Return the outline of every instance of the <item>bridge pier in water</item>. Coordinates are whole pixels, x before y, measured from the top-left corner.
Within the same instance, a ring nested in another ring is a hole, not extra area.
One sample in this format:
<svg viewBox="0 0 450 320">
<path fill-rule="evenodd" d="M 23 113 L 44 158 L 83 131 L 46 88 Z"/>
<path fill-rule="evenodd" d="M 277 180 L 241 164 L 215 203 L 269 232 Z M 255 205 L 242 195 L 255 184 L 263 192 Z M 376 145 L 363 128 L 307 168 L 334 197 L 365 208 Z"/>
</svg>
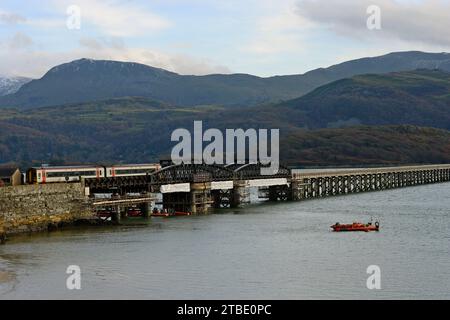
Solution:
<svg viewBox="0 0 450 320">
<path fill-rule="evenodd" d="M 248 181 L 235 181 L 233 187 L 232 192 L 231 207 L 234 208 L 241 206 L 239 205 L 248 204 L 250 201 L 250 196 L 249 185 Z"/>
<path fill-rule="evenodd" d="M 150 214 L 153 204 L 152 202 L 146 202 L 148 203 L 144 203 L 140 205 L 139 206 L 139 207 L 142 213 L 142 217 L 145 218 L 149 218 Z"/>
<path fill-rule="evenodd" d="M 211 182 L 204 182 L 198 183 L 192 183 L 187 186 L 180 186 L 178 190 L 175 186 L 172 190 L 164 189 L 161 191 L 163 195 L 163 209 L 185 212 L 190 212 L 193 214 L 206 214 L 210 212 L 213 204 L 214 204 L 213 196 L 211 190 Z"/>
<path fill-rule="evenodd" d="M 212 206 L 214 202 L 212 198 L 211 191 L 211 182 L 205 182 L 201 183 L 192 183 L 191 186 L 190 199 L 191 197 L 191 210 L 192 214 L 205 214 L 210 213 Z"/>
<path fill-rule="evenodd" d="M 124 216 L 123 216 L 121 211 L 122 211 L 120 206 L 118 205 L 114 208 L 112 216 L 112 221 L 116 223 L 120 223 Z"/>
</svg>

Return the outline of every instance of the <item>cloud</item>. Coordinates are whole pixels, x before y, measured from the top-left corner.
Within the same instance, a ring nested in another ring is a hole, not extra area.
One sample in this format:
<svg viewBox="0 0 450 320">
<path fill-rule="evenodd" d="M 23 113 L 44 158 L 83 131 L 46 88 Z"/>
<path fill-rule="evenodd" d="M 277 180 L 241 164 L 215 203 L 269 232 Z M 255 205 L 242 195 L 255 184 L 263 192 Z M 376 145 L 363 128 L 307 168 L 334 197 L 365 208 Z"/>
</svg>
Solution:
<svg viewBox="0 0 450 320">
<path fill-rule="evenodd" d="M 321 0 L 300 0 L 297 5 L 297 13 L 301 18 L 306 19 L 320 27 L 325 27 L 339 35 L 356 39 L 362 41 L 377 38 L 392 41 L 399 41 L 417 44 L 425 44 L 437 47 L 450 47 L 450 21 L 449 17 L 450 5 L 449 1 L 435 0 L 412 1 L 380 0 L 341 0 L 337 1 Z M 366 23 L 369 16 L 366 11 L 370 5 L 378 5 L 381 10 L 381 30 L 368 30 Z"/>
<path fill-rule="evenodd" d="M 16 50 L 20 50 L 28 48 L 32 46 L 33 46 L 34 42 L 33 42 L 32 38 L 25 34 L 20 32 L 16 32 L 13 37 L 8 40 L 7 43 L 10 49 L 14 51 Z"/>
<path fill-rule="evenodd" d="M 165 51 L 142 43 L 128 47 L 124 41 L 134 37 L 148 39 L 151 35 L 171 26 L 171 22 L 164 18 L 157 15 L 138 3 L 131 1 L 103 0 L 50 0 L 51 15 L 45 17 L 39 16 L 24 17 L 14 14 L 0 11 L 0 24 L 8 23 L 21 24 L 35 37 L 35 41 L 26 34 L 19 32 L 6 39 L 0 39 L 0 74 L 24 76 L 38 78 L 45 74 L 49 69 L 59 64 L 82 58 L 102 59 L 135 62 L 141 63 L 165 69 L 182 74 L 189 74 L 200 75 L 214 73 L 231 73 L 228 68 L 209 59 L 181 53 L 179 48 L 169 48 Z M 68 46 L 62 45 L 55 47 L 62 34 L 67 35 L 66 22 L 67 14 L 67 7 L 77 5 L 81 10 L 81 32 L 74 32 L 68 39 L 60 42 L 66 44 L 70 41 L 78 41 Z M 48 32 L 52 32 L 52 37 L 41 37 Z M 51 50 L 47 49 L 49 44 L 54 46 Z M 94 32 L 95 36 L 87 35 Z"/>
<path fill-rule="evenodd" d="M 68 51 L 59 52 L 41 51 L 39 45 L 35 45 L 31 38 L 21 34 L 16 34 L 14 37 L 0 44 L 0 74 L 6 75 L 23 76 L 38 78 L 42 76 L 51 68 L 57 65 L 81 58 L 86 58 L 132 62 L 137 62 L 164 69 L 182 74 L 188 74 L 201 75 L 215 73 L 231 73 L 228 68 L 208 59 L 194 57 L 184 54 L 163 52 L 159 50 L 148 48 L 127 47 L 120 38 L 84 38 L 80 39 L 80 44 L 78 48 Z"/>
<path fill-rule="evenodd" d="M 27 19 L 22 16 L 14 13 L 6 12 L 0 10 L 0 24 L 14 25 L 15 24 L 21 23 L 27 21 L 25 20 Z"/>
<path fill-rule="evenodd" d="M 63 15 L 60 16 L 63 18 L 47 18 L 43 19 L 26 17 L 12 12 L 6 12 L 0 10 L 0 25 L 3 24 L 10 26 L 18 25 L 22 25 L 29 26 L 35 28 L 58 28 L 65 27 L 66 23 Z"/>
<path fill-rule="evenodd" d="M 82 29 L 84 24 L 92 25 L 99 29 L 102 34 L 109 36 L 122 37 L 147 35 L 150 33 L 159 31 L 167 28 L 172 25 L 169 20 L 150 11 L 145 7 L 141 6 L 129 1 L 97 0 L 75 0 L 54 1 L 54 5 L 58 7 L 60 11 L 65 12 L 69 6 L 74 5 L 78 6 L 81 11 L 81 23 Z"/>
<path fill-rule="evenodd" d="M 305 46 L 303 35 L 310 25 L 308 21 L 298 16 L 295 12 L 295 2 L 291 0 L 283 2 L 274 2 L 265 0 L 264 4 L 272 14 L 263 16 L 257 19 L 255 26 L 255 34 L 250 42 L 242 47 L 242 51 L 261 55 L 274 54 L 286 52 L 298 52 L 303 50 Z"/>
<path fill-rule="evenodd" d="M 100 39 L 90 38 L 82 38 L 80 42 L 82 54 L 88 57 L 96 59 L 106 59 L 133 62 L 137 62 L 165 69 L 174 72 L 182 74 L 190 74 L 201 75 L 215 73 L 230 73 L 230 70 L 226 67 L 215 63 L 209 59 L 201 58 L 195 58 L 186 54 L 172 53 L 168 53 L 160 50 L 148 48 L 128 48 L 120 38 L 104 38 Z"/>
</svg>

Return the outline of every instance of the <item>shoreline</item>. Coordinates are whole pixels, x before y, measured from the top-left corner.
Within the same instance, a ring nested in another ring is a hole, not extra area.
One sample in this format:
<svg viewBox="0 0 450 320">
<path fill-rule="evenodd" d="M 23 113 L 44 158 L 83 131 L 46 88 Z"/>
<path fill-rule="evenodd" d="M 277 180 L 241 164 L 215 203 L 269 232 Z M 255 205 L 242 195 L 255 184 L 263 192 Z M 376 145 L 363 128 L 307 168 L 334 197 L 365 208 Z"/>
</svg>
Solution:
<svg viewBox="0 0 450 320">
<path fill-rule="evenodd" d="M 51 222 L 46 224 L 36 225 L 29 229 L 28 230 L 18 231 L 17 230 L 9 232 L 0 232 L 0 245 L 6 245 L 11 240 L 19 238 L 23 236 L 29 236 L 55 232 L 60 231 L 74 230 L 78 228 L 93 228 L 107 226 L 116 226 L 121 225 L 116 222 L 112 221 L 103 221 L 97 218 L 93 218 L 89 219 L 84 218 L 70 221 Z M 2 231 L 1 226 L 0 231 Z"/>
</svg>

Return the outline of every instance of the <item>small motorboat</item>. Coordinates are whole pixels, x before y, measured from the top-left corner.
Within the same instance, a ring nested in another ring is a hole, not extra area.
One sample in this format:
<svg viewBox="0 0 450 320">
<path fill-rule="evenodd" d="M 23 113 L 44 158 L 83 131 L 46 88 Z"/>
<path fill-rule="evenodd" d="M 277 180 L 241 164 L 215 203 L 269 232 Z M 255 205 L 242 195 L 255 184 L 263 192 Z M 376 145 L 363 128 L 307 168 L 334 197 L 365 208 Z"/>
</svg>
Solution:
<svg viewBox="0 0 450 320">
<path fill-rule="evenodd" d="M 375 231 L 379 231 L 379 223 L 378 221 L 373 224 L 370 222 L 366 224 L 358 222 L 354 222 L 351 224 L 343 224 L 337 223 L 331 226 L 332 230 L 336 232 L 344 232 L 361 231 L 366 232 Z"/>
<path fill-rule="evenodd" d="M 190 212 L 186 212 L 170 210 L 161 210 L 154 209 L 151 215 L 153 217 L 163 217 L 182 216 L 190 216 L 191 214 Z"/>
<path fill-rule="evenodd" d="M 184 212 L 176 211 L 175 214 L 175 216 L 189 216 L 192 214 L 189 212 Z"/>
<path fill-rule="evenodd" d="M 141 210 L 136 208 L 131 208 L 133 209 L 129 209 L 127 213 L 128 217 L 142 217 L 143 215 L 143 214 Z"/>
<path fill-rule="evenodd" d="M 171 215 L 167 212 L 154 212 L 150 215 L 153 217 L 168 217 Z"/>
<path fill-rule="evenodd" d="M 102 221 L 111 221 L 113 216 L 116 212 L 112 210 L 106 209 L 101 209 L 96 212 L 96 216 Z"/>
</svg>

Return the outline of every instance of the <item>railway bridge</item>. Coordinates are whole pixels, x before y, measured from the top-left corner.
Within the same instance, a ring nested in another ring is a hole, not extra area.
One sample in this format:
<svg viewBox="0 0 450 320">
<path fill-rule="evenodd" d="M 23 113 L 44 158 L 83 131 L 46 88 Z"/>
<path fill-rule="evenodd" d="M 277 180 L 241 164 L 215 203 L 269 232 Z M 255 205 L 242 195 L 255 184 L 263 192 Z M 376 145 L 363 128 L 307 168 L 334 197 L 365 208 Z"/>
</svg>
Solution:
<svg viewBox="0 0 450 320">
<path fill-rule="evenodd" d="M 208 213 L 211 208 L 234 207 L 249 201 L 249 188 L 254 187 L 267 189 L 268 199 L 274 201 L 298 200 L 396 188 L 425 184 L 450 181 L 450 165 L 435 165 L 369 168 L 337 170 L 318 170 L 311 172 L 304 172 L 300 170 L 292 170 L 282 165 L 275 175 L 260 175 L 262 165 L 258 163 L 238 165 L 240 164 L 226 165 L 184 164 L 165 167 L 155 173 L 144 176 L 116 177 L 95 179 L 85 179 L 84 183 L 88 193 L 112 192 L 118 195 L 124 195 L 132 193 L 139 193 L 141 198 L 146 194 L 162 193 L 163 208 L 192 212 L 194 214 Z"/>
<path fill-rule="evenodd" d="M 149 194 L 159 193 L 163 194 L 163 208 L 174 209 L 178 211 L 188 211 L 194 214 L 206 213 L 213 207 L 233 207 L 249 201 L 249 187 L 264 187 L 270 189 L 271 200 L 283 199 L 287 201 L 291 179 L 291 170 L 282 165 L 275 175 L 260 175 L 262 166 L 259 162 L 251 164 L 215 165 L 197 164 L 184 164 L 168 166 L 154 173 L 143 176 L 116 177 L 92 179 L 85 179 L 84 182 L 89 194 L 98 193 L 112 193 L 123 196 L 130 193 Z"/>
</svg>

